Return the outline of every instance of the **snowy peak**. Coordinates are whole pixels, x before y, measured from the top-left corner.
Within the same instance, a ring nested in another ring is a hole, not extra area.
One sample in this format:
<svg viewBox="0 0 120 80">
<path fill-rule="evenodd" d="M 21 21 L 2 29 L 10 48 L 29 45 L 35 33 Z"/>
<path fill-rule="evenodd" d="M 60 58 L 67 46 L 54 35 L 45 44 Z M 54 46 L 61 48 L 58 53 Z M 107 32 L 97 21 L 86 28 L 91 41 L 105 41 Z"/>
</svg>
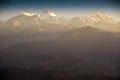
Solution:
<svg viewBox="0 0 120 80">
<path fill-rule="evenodd" d="M 53 23 L 58 24 L 65 24 L 63 22 L 67 21 L 64 19 L 66 18 L 62 16 L 58 16 L 54 11 L 50 11 L 46 10 L 44 11 L 43 12 L 41 16 L 41 18 L 47 22 L 47 23 L 51 23 L 55 24 Z"/>
<path fill-rule="evenodd" d="M 47 11 L 47 10 L 43 12 L 43 14 L 47 14 L 49 16 L 54 17 L 58 16 L 54 13 L 56 12 L 51 11 Z"/>
<path fill-rule="evenodd" d="M 17 26 L 26 25 L 38 25 L 42 22 L 41 21 L 40 15 L 39 15 L 35 13 L 29 13 L 26 12 L 22 13 L 16 16 L 11 18 L 8 20 L 7 19 L 7 24 L 11 25 L 10 24 L 13 26 Z"/>
<path fill-rule="evenodd" d="M 96 13 L 95 13 L 91 15 L 87 16 L 87 21 L 92 24 L 98 23 L 99 21 L 100 25 L 102 23 L 106 23 L 115 24 L 117 22 L 114 20 L 115 19 L 109 16 L 103 12 L 98 12 Z"/>
<path fill-rule="evenodd" d="M 39 16 L 39 17 L 41 16 L 35 13 L 31 13 L 25 12 L 21 12 L 21 15 L 29 16 L 33 17 L 31 16 Z"/>
<path fill-rule="evenodd" d="M 98 12 L 91 15 L 91 16 L 96 17 L 103 18 L 101 19 L 106 18 L 110 18 L 108 19 L 112 18 L 103 12 Z"/>
<path fill-rule="evenodd" d="M 69 29 L 73 29 L 84 26 L 91 26 L 106 30 L 115 31 L 113 30 L 118 31 L 119 31 L 119 28 L 120 22 L 119 22 L 113 18 L 109 16 L 103 12 L 99 12 L 91 14 L 92 15 L 84 16 L 76 16 L 72 18 L 68 18 L 56 15 L 57 14 L 53 11 L 51 11 L 45 10 L 47 11 L 43 11 L 41 15 L 34 13 L 23 12 L 20 14 L 11 18 L 10 19 L 5 21 L 6 22 L 1 22 L 0 25 L 5 26 L 3 25 L 8 26 L 18 27 L 21 26 L 34 26 L 38 25 L 39 26 L 43 24 L 47 24 L 49 23 L 56 24 L 65 25 L 69 27 Z"/>
</svg>

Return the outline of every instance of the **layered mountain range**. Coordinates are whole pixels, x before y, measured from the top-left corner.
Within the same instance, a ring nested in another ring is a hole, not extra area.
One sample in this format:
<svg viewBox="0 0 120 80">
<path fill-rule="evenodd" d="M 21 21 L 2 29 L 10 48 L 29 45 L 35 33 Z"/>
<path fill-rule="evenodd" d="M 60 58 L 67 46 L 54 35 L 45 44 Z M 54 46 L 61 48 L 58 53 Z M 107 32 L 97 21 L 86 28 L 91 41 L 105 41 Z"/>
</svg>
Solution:
<svg viewBox="0 0 120 80">
<path fill-rule="evenodd" d="M 69 31 L 71 31 L 75 29 L 79 29 L 79 28 L 87 26 L 91 26 L 92 28 L 99 29 L 109 32 L 120 32 L 120 21 L 113 18 L 109 16 L 103 12 L 100 12 L 94 13 L 90 15 L 82 17 L 82 16 L 80 17 L 76 16 L 72 18 L 67 18 L 62 16 L 58 16 L 55 12 L 51 11 L 45 11 L 41 14 L 31 13 L 23 12 L 15 16 L 10 18 L 10 19 L 3 21 L 0 22 L 0 35 L 1 43 L 0 47 L 2 46 L 7 47 L 5 46 L 9 45 L 23 41 L 40 40 L 46 40 L 53 39 L 61 37 L 65 33 Z"/>
<path fill-rule="evenodd" d="M 55 80 L 59 79 L 64 80 L 113 80 L 119 80 L 120 68 L 119 62 L 120 58 L 120 26 L 120 21 L 118 21 L 111 17 L 106 15 L 105 13 L 95 13 L 91 15 L 84 17 L 79 17 L 67 18 L 59 16 L 52 11 L 44 11 L 41 15 L 34 13 L 22 13 L 9 19 L 5 21 L 1 21 L 0 24 L 0 56 L 1 62 L 0 60 L 1 70 L 4 75 L 6 80 L 10 79 L 15 80 L 19 78 L 19 79 L 28 80 L 38 80 L 42 79 L 47 80 L 55 79 Z M 88 25 L 90 26 L 85 26 Z"/>
<path fill-rule="evenodd" d="M 96 73 L 101 73 L 106 75 L 119 77 L 120 71 L 119 59 L 120 57 L 120 49 L 119 51 L 120 45 L 120 33 L 114 33 L 108 32 L 98 29 L 89 26 L 85 26 L 87 27 L 84 27 L 69 31 L 65 33 L 59 38 L 45 41 L 46 40 L 40 41 L 41 40 L 35 41 L 25 41 L 17 43 L 17 44 L 7 48 L 0 50 L 1 62 L 1 64 L 3 68 L 14 67 L 19 67 L 24 69 L 28 68 L 28 70 L 33 70 L 35 69 L 45 71 L 57 71 L 62 72 L 60 71 L 65 71 L 69 72 L 69 71 L 81 74 L 88 73 L 92 74 L 93 73 L 98 74 Z M 41 36 L 38 37 L 42 38 Z"/>
<path fill-rule="evenodd" d="M 115 19 L 109 16 L 103 12 L 100 12 L 94 13 L 90 15 L 83 17 L 82 16 L 80 17 L 76 16 L 72 18 L 67 18 L 60 16 L 56 16 L 58 15 L 54 13 L 56 12 L 50 11 L 45 11 L 40 15 L 41 14 L 31 13 L 27 13 L 25 12 L 11 18 L 5 21 L 1 21 L 0 24 L 0 29 L 3 28 L 7 28 L 5 27 L 9 28 L 10 26 L 14 28 L 17 27 L 32 26 L 36 28 L 35 26 L 41 27 L 43 25 L 47 24 L 64 25 L 69 26 L 67 27 L 71 29 L 80 27 L 85 26 L 93 26 L 97 28 L 103 29 L 109 31 L 120 31 L 120 22 L 119 20 L 115 20 Z M 40 29 L 39 27 L 38 29 Z"/>
</svg>

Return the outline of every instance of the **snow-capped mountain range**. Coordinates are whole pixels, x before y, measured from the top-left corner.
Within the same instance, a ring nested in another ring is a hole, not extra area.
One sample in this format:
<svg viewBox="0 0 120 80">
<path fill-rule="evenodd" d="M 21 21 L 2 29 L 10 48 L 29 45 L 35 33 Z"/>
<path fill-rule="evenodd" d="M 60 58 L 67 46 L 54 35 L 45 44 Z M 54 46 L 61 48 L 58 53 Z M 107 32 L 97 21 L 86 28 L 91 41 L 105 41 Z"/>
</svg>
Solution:
<svg viewBox="0 0 120 80">
<path fill-rule="evenodd" d="M 120 21 L 116 20 L 113 18 L 102 12 L 94 13 L 90 15 L 86 16 L 76 16 L 71 18 L 67 18 L 62 16 L 58 16 L 55 12 L 51 11 L 45 11 L 41 14 L 31 13 L 23 12 L 18 15 L 15 16 L 10 18 L 10 19 L 4 21 L 0 21 L 0 35 L 1 43 L 0 48 L 6 48 L 6 46 L 9 46 L 15 44 L 19 42 L 25 41 L 40 40 L 45 40 L 54 39 L 59 37 L 63 35 L 67 32 L 70 31 L 75 30 L 75 34 L 82 30 L 79 30 L 80 26 L 81 27 L 88 26 L 92 27 L 92 29 L 92 30 L 98 28 L 102 30 L 102 31 L 104 30 L 109 31 L 120 32 Z M 91 28 L 86 28 L 90 30 L 91 30 Z M 85 31 L 87 30 L 85 29 L 81 29 Z M 77 28 L 78 30 L 76 33 Z M 73 37 L 69 37 L 72 38 L 74 38 Z M 82 35 L 81 32 L 80 34 Z M 75 35 L 73 35 L 74 36 L 75 38 Z"/>
<path fill-rule="evenodd" d="M 7 24 L 10 24 L 17 27 L 17 26 L 26 25 L 39 25 L 41 21 L 40 16 L 40 15 L 29 13 L 21 13 L 21 14 L 11 18 L 7 21 Z"/>
<path fill-rule="evenodd" d="M 51 11 L 45 11 L 40 15 L 41 14 L 31 13 L 23 12 L 20 14 L 9 19 L 5 21 L 1 21 L 0 24 L 0 26 L 8 26 L 6 27 L 11 26 L 15 27 L 24 26 L 37 26 L 35 25 L 39 26 L 45 24 L 57 24 L 66 25 L 70 27 L 74 26 L 75 27 L 90 26 L 94 26 L 100 28 L 98 27 L 103 28 L 105 29 L 109 27 L 111 30 L 114 29 L 118 30 L 118 27 L 120 30 L 119 25 L 120 27 L 120 21 L 116 20 L 110 16 L 109 16 L 103 12 L 100 12 L 94 13 L 90 15 L 83 17 L 82 16 L 80 17 L 76 16 L 72 18 L 66 18 L 61 16 L 57 16 L 57 14 L 55 12 Z"/>
</svg>

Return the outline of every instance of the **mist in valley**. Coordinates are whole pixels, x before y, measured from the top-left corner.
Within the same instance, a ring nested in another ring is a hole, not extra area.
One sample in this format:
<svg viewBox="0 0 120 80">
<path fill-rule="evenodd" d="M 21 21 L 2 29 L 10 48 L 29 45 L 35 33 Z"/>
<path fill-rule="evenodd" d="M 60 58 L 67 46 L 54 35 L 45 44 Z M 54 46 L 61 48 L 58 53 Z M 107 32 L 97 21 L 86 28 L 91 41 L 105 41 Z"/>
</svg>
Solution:
<svg viewBox="0 0 120 80">
<path fill-rule="evenodd" d="M 0 22 L 0 64 L 1 70 L 4 80 L 9 80 L 7 79 L 16 80 L 70 80 L 119 80 L 120 78 L 120 63 L 119 65 L 120 57 L 120 21 L 115 19 L 112 17 L 103 12 L 99 12 L 91 14 L 85 17 L 80 17 L 76 16 L 71 18 L 67 18 L 62 16 L 57 16 L 57 15 L 54 11 L 50 11 L 46 10 L 42 12 L 42 15 L 39 14 L 23 12 L 17 15 L 6 20 Z"/>
</svg>

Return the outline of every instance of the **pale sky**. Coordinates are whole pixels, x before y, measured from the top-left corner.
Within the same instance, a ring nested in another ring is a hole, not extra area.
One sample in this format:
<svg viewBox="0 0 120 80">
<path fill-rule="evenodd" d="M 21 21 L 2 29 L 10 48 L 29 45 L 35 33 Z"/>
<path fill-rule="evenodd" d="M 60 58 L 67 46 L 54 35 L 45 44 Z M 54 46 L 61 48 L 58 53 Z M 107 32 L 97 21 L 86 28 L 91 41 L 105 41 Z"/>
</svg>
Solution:
<svg viewBox="0 0 120 80">
<path fill-rule="evenodd" d="M 22 8 L 5 8 L 0 11 L 0 21 L 2 20 L 6 20 L 14 16 L 18 15 L 22 12 L 28 12 L 32 13 L 43 14 L 41 13 L 45 10 L 49 10 L 53 11 L 59 16 L 71 17 L 78 16 L 86 16 L 96 12 L 104 12 L 112 17 L 116 19 L 120 19 L 120 12 L 118 8 L 114 7 L 96 7 L 98 8 L 94 7 L 85 7 L 87 8 L 83 7 L 78 7 L 80 6 L 76 7 L 72 7 L 73 6 L 69 7 L 30 7 L 24 8 L 26 7 Z"/>
</svg>

